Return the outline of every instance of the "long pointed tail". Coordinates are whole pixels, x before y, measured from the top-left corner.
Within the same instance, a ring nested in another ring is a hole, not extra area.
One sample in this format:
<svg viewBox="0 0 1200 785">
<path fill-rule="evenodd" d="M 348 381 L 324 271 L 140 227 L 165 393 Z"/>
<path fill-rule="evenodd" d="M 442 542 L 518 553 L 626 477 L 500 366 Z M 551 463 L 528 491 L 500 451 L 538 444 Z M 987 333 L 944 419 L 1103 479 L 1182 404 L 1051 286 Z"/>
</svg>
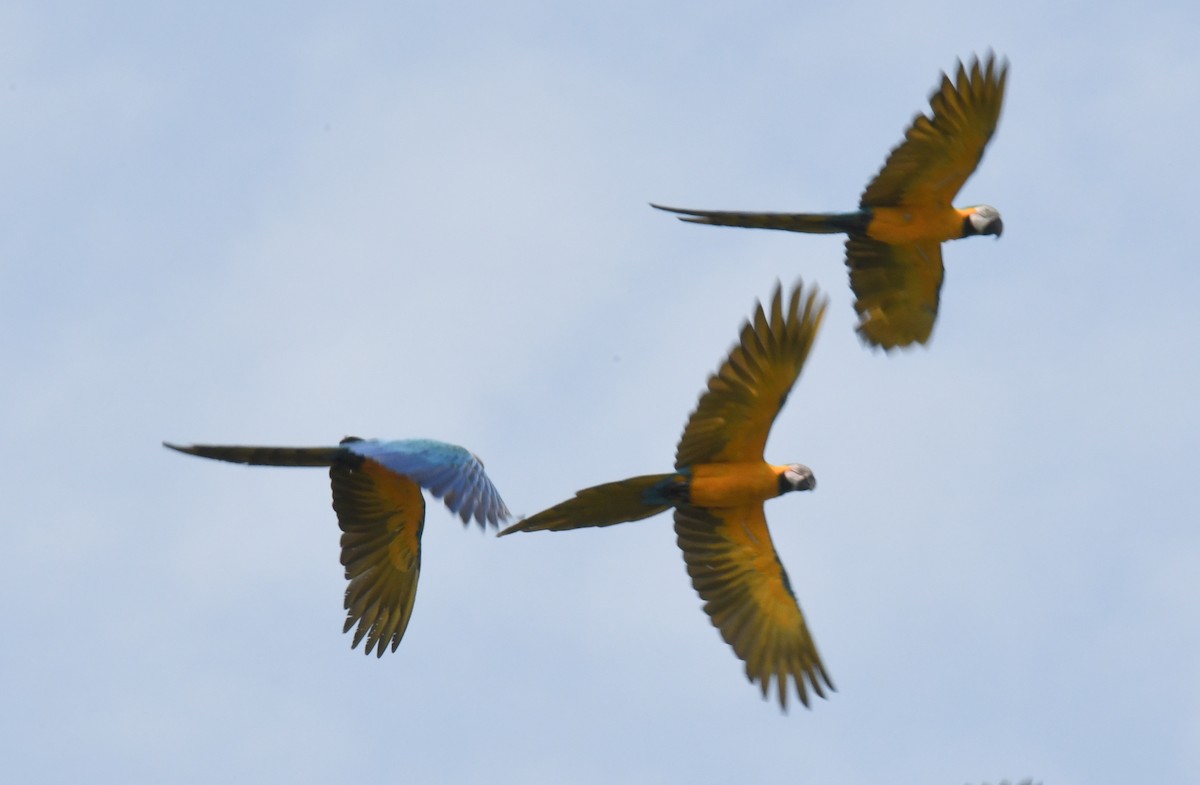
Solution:
<svg viewBox="0 0 1200 785">
<path fill-rule="evenodd" d="M 652 207 L 677 214 L 681 221 L 713 225 L 771 229 L 805 233 L 864 233 L 870 216 L 862 212 L 846 213 L 759 213 L 693 210 L 668 207 L 651 203 Z"/>
<path fill-rule="evenodd" d="M 517 532 L 548 530 L 559 531 L 579 528 L 607 526 L 646 518 L 662 512 L 672 506 L 666 499 L 673 475 L 663 474 L 642 476 L 596 486 L 579 491 L 573 498 L 516 523 L 500 532 L 499 537 Z"/>
<path fill-rule="evenodd" d="M 237 463 L 256 465 L 317 467 L 328 466 L 339 463 L 354 454 L 340 447 L 327 447 L 305 448 L 208 445 L 189 445 L 185 446 L 162 442 L 165 447 L 184 453 L 200 457 Z"/>
</svg>

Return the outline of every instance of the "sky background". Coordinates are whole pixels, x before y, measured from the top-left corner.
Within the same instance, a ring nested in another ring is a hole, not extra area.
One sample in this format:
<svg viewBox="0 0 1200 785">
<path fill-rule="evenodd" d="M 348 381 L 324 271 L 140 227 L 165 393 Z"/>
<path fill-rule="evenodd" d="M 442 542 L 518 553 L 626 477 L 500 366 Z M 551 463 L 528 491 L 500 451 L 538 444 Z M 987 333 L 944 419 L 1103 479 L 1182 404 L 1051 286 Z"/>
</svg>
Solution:
<svg viewBox="0 0 1200 785">
<path fill-rule="evenodd" d="M 1193 783 L 1200 766 L 1199 326 L 1194 179 L 1200 171 L 1200 7 L 1193 3 L 915 3 L 675 2 L 17 3 L 0 4 L 0 428 L 5 524 L 0 529 L 0 758 L 6 781 L 26 783 L 750 783 L 952 785 L 1030 778 L 1054 785 Z M 760 697 L 699 607 L 666 515 L 617 528 L 494 539 L 430 503 L 416 612 L 398 653 L 367 659 L 341 633 L 344 582 L 325 472 L 239 467 L 172 454 L 160 441 L 321 446 L 345 436 L 440 438 L 478 452 L 513 512 L 530 515 L 591 484 L 669 469 L 684 421 L 757 300 L 803 275 L 832 301 L 809 362 L 768 443 L 768 460 L 811 465 L 820 488 L 769 503 L 771 530 L 838 693 L 785 715 Z M 1013 64 L 1000 129 L 958 202 L 997 205 L 1006 235 L 950 243 L 940 316 L 929 347 L 884 355 L 858 343 L 839 238 L 688 226 L 646 206 L 819 211 L 850 209 L 946 69 L 991 46 Z"/>
</svg>

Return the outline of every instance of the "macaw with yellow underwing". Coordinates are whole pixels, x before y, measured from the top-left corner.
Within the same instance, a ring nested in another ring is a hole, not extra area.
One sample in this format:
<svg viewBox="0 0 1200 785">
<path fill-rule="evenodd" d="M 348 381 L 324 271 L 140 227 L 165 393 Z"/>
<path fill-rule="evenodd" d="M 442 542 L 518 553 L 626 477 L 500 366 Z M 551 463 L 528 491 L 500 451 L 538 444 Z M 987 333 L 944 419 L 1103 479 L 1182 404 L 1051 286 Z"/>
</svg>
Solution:
<svg viewBox="0 0 1200 785">
<path fill-rule="evenodd" d="M 802 703 L 807 706 L 809 689 L 824 698 L 824 687 L 833 689 L 769 534 L 763 502 L 789 492 L 811 490 L 817 485 L 812 470 L 801 464 L 772 465 L 764 461 L 764 448 L 771 427 L 801 371 L 827 306 L 814 289 L 805 295 L 798 283 L 787 300 L 777 287 L 768 313 L 759 305 L 754 316 L 741 330 L 740 341 L 708 384 L 686 426 L 677 448 L 674 473 L 636 477 L 579 491 L 575 497 L 502 530 L 501 536 L 517 532 L 605 526 L 644 519 L 673 507 L 677 540 L 693 583 L 713 624 L 744 664 L 749 680 L 758 682 L 765 698 L 774 679 L 781 707 L 785 708 L 792 683 Z"/>
<path fill-rule="evenodd" d="M 365 651 L 381 657 L 389 646 L 395 652 L 404 634 L 413 609 L 421 561 L 421 537 L 426 513 L 422 487 L 447 505 L 466 525 L 473 517 L 482 529 L 508 519 L 510 513 L 475 455 L 459 446 L 426 439 L 386 441 L 348 437 L 335 447 L 294 448 L 209 445 L 181 446 L 164 442 L 165 447 L 200 457 L 245 464 L 276 466 L 329 467 L 334 508 L 341 528 L 341 559 L 348 582 L 344 603 L 347 614 L 343 632 L 357 625 L 351 648 L 366 640 Z"/>
<path fill-rule="evenodd" d="M 753 213 L 693 210 L 651 205 L 680 215 L 680 220 L 705 224 L 773 229 L 806 233 L 847 233 L 846 262 L 859 320 L 857 331 L 867 343 L 887 349 L 928 341 L 936 318 L 944 272 L 941 249 L 942 242 L 974 235 L 1002 235 L 1003 225 L 998 209 L 986 204 L 956 208 L 951 202 L 977 167 L 998 123 L 1005 91 L 1008 68 L 1007 60 L 998 65 L 992 52 L 982 61 L 976 58 L 968 69 L 960 62 L 955 81 L 943 74 L 941 85 L 930 97 L 932 116 L 916 115 L 901 144 L 892 150 L 883 167 L 862 194 L 858 211 L 846 213 Z"/>
</svg>

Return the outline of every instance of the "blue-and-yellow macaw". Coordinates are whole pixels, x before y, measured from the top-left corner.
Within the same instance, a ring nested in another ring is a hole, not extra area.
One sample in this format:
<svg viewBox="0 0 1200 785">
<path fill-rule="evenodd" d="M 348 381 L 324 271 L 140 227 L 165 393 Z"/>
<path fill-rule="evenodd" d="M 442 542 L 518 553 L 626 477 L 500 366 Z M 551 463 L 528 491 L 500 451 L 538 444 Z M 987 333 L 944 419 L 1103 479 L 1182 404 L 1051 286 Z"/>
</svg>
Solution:
<svg viewBox="0 0 1200 785">
<path fill-rule="evenodd" d="M 956 209 L 951 202 L 978 165 L 999 120 L 1009 66 L 989 53 L 983 62 L 976 58 L 968 70 L 960 61 L 955 82 L 943 73 L 941 86 L 931 96 L 932 117 L 918 115 L 907 130 L 904 141 L 892 151 L 884 165 L 862 194 L 858 211 L 846 213 L 805 214 L 704 211 L 652 206 L 682 215 L 681 220 L 697 223 L 815 233 L 847 233 L 846 261 L 859 320 L 858 331 L 866 342 L 886 349 L 928 341 L 935 321 L 944 271 L 940 243 L 972 235 L 1001 235 L 1003 226 L 998 209 L 985 204 Z"/>
<path fill-rule="evenodd" d="M 382 656 L 389 645 L 394 652 L 403 637 L 413 609 L 421 561 L 421 542 L 425 513 L 422 487 L 441 500 L 467 524 L 473 517 L 482 529 L 508 519 L 510 514 L 479 459 L 463 447 L 432 440 L 381 441 L 348 437 L 335 447 L 296 448 L 201 445 L 181 446 L 164 442 L 165 447 L 200 457 L 245 464 L 279 466 L 330 467 L 333 503 L 341 531 L 341 559 L 348 582 L 344 603 L 347 614 L 344 633 L 357 624 L 351 647 L 366 639 L 365 653 Z"/>
<path fill-rule="evenodd" d="M 500 535 L 521 531 L 560 530 L 609 525 L 647 518 L 673 507 L 677 539 L 694 586 L 711 620 L 744 663 L 749 680 L 758 682 L 765 698 L 774 678 L 781 706 L 786 708 L 790 679 L 806 707 L 809 688 L 824 698 L 823 685 L 833 689 L 768 533 L 763 502 L 787 492 L 814 489 L 816 482 L 811 470 L 800 464 L 771 465 L 762 458 L 769 430 L 802 369 L 827 305 L 813 289 L 805 297 L 798 283 L 786 304 L 780 287 L 775 292 L 768 317 L 760 304 L 722 367 L 711 378 L 678 443 L 674 473 L 636 477 L 579 491 L 575 497 L 506 528 Z"/>
</svg>

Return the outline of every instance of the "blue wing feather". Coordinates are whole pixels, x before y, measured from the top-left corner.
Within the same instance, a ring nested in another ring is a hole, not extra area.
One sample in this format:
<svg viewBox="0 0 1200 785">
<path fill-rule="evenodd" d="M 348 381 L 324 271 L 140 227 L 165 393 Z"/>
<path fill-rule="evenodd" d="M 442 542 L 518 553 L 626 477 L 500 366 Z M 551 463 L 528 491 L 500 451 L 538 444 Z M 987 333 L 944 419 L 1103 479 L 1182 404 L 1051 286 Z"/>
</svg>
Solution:
<svg viewBox="0 0 1200 785">
<path fill-rule="evenodd" d="M 345 443 L 343 447 L 353 453 L 376 462 L 390 470 L 410 478 L 443 502 L 467 524 L 473 517 L 481 526 L 494 525 L 510 517 L 510 513 L 486 473 L 482 463 L 474 454 L 462 447 L 434 440 L 420 439 L 385 441 L 370 439 Z"/>
</svg>

